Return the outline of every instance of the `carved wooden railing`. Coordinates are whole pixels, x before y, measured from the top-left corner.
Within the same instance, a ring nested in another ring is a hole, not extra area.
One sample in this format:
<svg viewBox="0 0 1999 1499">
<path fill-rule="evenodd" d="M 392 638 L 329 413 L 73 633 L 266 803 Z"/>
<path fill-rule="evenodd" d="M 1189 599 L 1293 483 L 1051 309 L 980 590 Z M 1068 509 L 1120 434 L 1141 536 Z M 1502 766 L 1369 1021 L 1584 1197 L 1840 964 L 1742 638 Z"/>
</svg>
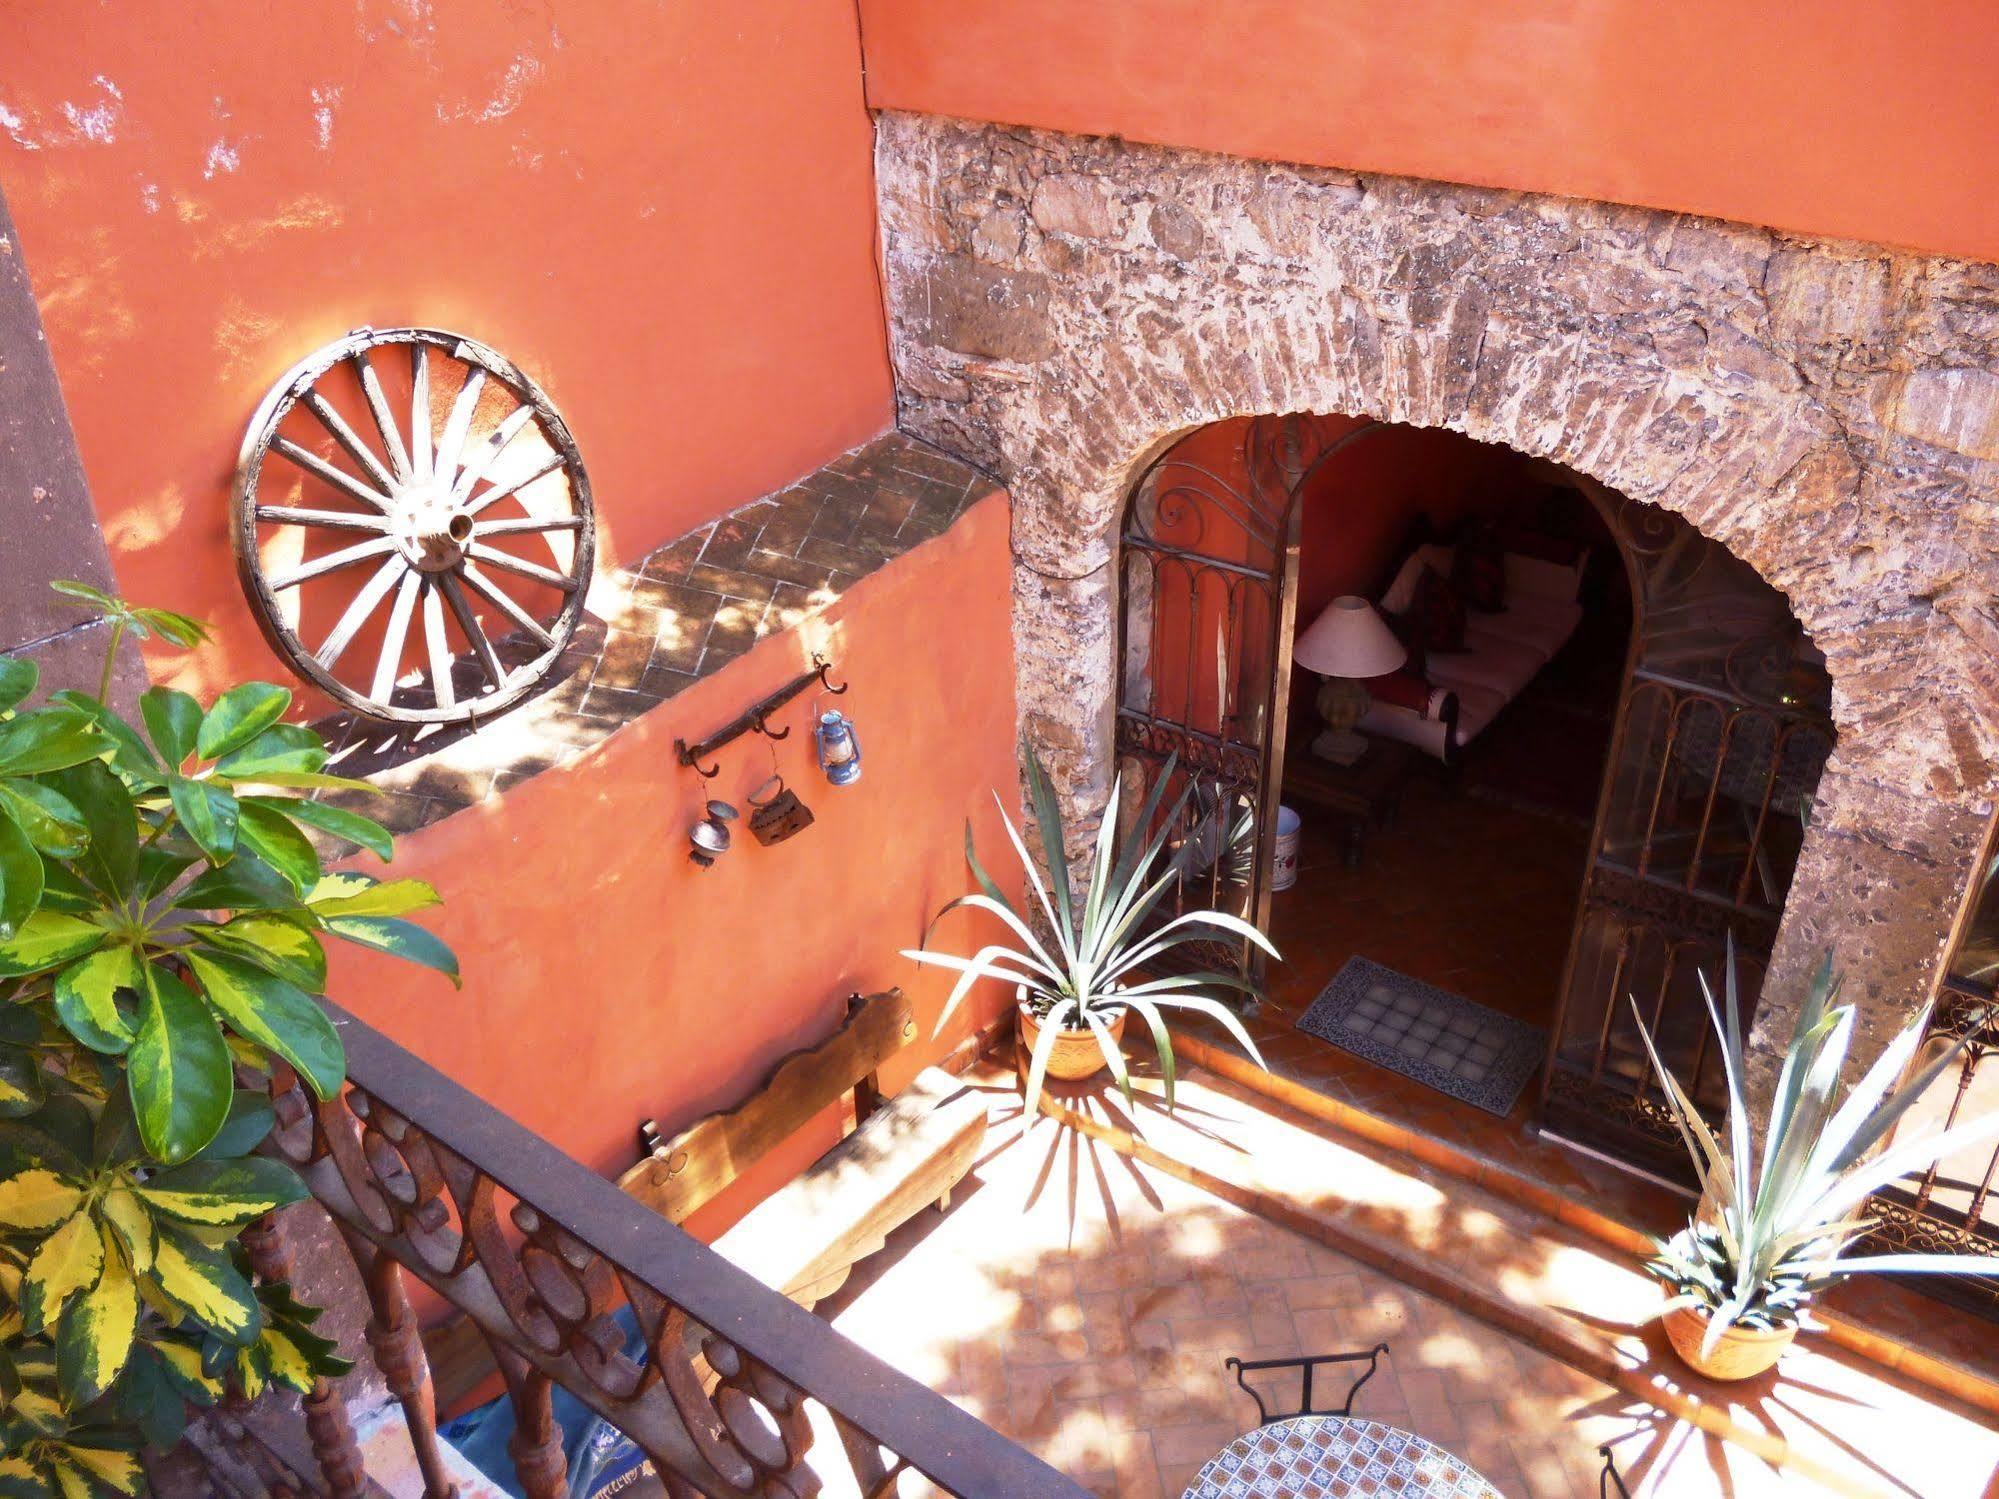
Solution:
<svg viewBox="0 0 1999 1499">
<path fill-rule="evenodd" d="M 566 1494 L 562 1435 L 550 1412 L 558 1386 L 621 1430 L 651 1458 L 671 1494 L 719 1499 L 804 1499 L 819 1492 L 826 1463 L 841 1465 L 868 1499 L 897 1495 L 900 1475 L 914 1471 L 956 1496 L 1083 1499 L 1084 1490 L 932 1391 L 913 1382 L 368 1026 L 329 1005 L 346 1041 L 350 1086 L 341 1099 L 321 1103 L 286 1073 L 272 1086 L 279 1123 L 268 1148 L 298 1168 L 353 1250 L 372 1304 L 369 1346 L 406 1416 L 428 1496 L 454 1493 L 438 1440 L 428 1374 L 403 1276 L 414 1275 L 474 1323 L 499 1363 L 518 1423 L 509 1449 L 522 1489 L 534 1499 Z M 359 1495 L 368 1488 L 337 1394 L 324 1386 L 305 1401 L 306 1424 L 327 1491 Z M 808 1404 L 817 1401 L 840 1439 L 837 1452 L 813 1452 Z M 261 1273 L 286 1275 L 283 1245 L 266 1233 L 250 1244 Z M 636 1317 L 647 1356 L 634 1362 L 614 1314 L 628 1306 Z"/>
</svg>

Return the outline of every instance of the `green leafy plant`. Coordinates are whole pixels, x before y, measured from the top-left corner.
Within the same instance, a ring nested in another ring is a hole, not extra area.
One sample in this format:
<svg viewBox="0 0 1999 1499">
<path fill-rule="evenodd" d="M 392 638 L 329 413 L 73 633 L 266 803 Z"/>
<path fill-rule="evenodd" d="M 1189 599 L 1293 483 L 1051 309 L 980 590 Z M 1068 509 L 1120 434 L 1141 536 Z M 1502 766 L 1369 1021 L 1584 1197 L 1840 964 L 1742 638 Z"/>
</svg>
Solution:
<svg viewBox="0 0 1999 1499">
<path fill-rule="evenodd" d="M 1173 1104 L 1176 1075 L 1174 1051 L 1162 1010 L 1176 1007 L 1218 1019 L 1260 1066 L 1264 1064 L 1245 1028 L 1219 996 L 1220 991 L 1258 992 L 1237 975 L 1211 971 L 1144 977 L 1142 972 L 1185 944 L 1216 939 L 1247 941 L 1276 959 L 1277 951 L 1252 924 L 1225 912 L 1199 909 L 1153 924 L 1158 905 L 1185 875 L 1191 844 L 1158 867 L 1190 794 L 1185 788 L 1162 818 L 1159 813 L 1176 765 L 1170 758 L 1148 796 L 1121 853 L 1114 824 L 1122 786 L 1114 784 L 1108 809 L 1098 828 L 1085 887 L 1078 892 L 1062 838 L 1060 813 L 1047 774 L 1031 747 L 1024 747 L 1026 778 L 1041 843 L 1040 867 L 1002 805 L 1001 818 L 1034 898 L 1047 940 L 989 876 L 977 857 L 971 826 L 966 824 L 966 860 L 980 891 L 952 900 L 935 920 L 961 909 L 976 909 L 999 919 L 1013 939 L 984 946 L 969 958 L 927 949 L 905 951 L 904 956 L 960 974 L 937 1021 L 940 1031 L 979 978 L 1018 984 L 1028 1008 L 1043 1027 L 1032 1052 L 1026 1086 L 1026 1109 L 1033 1114 L 1054 1048 L 1063 1031 L 1091 1033 L 1126 1098 L 1131 1097 L 1131 1079 L 1110 1025 L 1127 1009 L 1145 1021 L 1158 1054 L 1167 1106 Z"/>
<path fill-rule="evenodd" d="M 405 917 L 438 901 L 429 884 L 323 869 L 311 833 L 321 830 L 389 859 L 393 840 L 374 820 L 302 797 L 320 788 L 367 787 L 326 773 L 327 751 L 311 730 L 282 722 L 292 694 L 273 683 L 243 683 L 206 704 L 169 687 L 144 692 L 137 726 L 108 707 L 109 661 L 98 696 L 59 691 L 43 707 L 26 706 L 38 683 L 33 662 L 0 656 L 0 1399 L 0 1497 L 139 1492 L 139 1450 L 177 1441 L 189 1403 L 209 1405 L 233 1388 L 253 1398 L 272 1382 L 302 1391 L 346 1367 L 286 1285 L 259 1283 L 237 1238 L 247 1224 L 306 1195 L 290 1167 L 254 1153 L 274 1123 L 263 1082 L 280 1061 L 325 1099 L 344 1084 L 343 1043 L 318 1002 L 326 981 L 328 936 L 410 959 L 457 979 L 457 962 L 443 942 Z M 57 589 L 107 612 L 113 653 L 127 631 L 192 645 L 206 635 L 198 622 L 64 583 Z"/>
<path fill-rule="evenodd" d="M 1684 1230 L 1661 1242 L 1647 1268 L 1673 1292 L 1662 1311 L 1692 1306 L 1708 1314 L 1703 1348 L 1710 1354 L 1729 1327 L 1773 1329 L 1797 1325 L 1815 1293 L 1834 1278 L 1863 1273 L 1999 1274 L 1999 1257 L 1916 1254 L 1848 1255 L 1847 1248 L 1874 1225 L 1864 1212 L 1871 1194 L 1955 1151 L 1999 1135 L 1999 1113 L 1951 1128 L 1889 1138 L 1911 1107 L 1958 1058 L 1966 1041 L 1954 1041 L 1902 1082 L 1926 1036 L 1927 1011 L 1906 1025 L 1843 1099 L 1840 1079 L 1855 1028 L 1854 1006 L 1835 1004 L 1840 984 L 1829 954 L 1813 979 L 1797 1017 L 1771 1105 L 1759 1164 L 1752 1147 L 1734 952 L 1730 944 L 1724 977 L 1724 1014 L 1703 975 L 1702 986 L 1723 1059 L 1729 1097 L 1726 1149 L 1661 1059 L 1641 1019 L 1639 1029 L 1703 1189 L 1702 1206 Z"/>
</svg>

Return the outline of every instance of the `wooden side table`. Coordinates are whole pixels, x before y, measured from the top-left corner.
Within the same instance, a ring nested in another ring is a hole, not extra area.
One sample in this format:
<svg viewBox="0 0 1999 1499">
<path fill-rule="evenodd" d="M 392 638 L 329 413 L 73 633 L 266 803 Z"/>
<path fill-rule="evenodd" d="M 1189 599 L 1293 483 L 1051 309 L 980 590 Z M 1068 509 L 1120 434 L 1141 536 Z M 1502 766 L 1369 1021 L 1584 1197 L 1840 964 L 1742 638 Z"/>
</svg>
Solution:
<svg viewBox="0 0 1999 1499">
<path fill-rule="evenodd" d="M 1343 854 L 1349 870 L 1360 865 L 1367 830 L 1376 825 L 1392 825 L 1399 810 L 1401 796 L 1415 759 L 1415 751 L 1402 741 L 1370 737 L 1368 752 L 1351 766 L 1341 766 L 1316 756 L 1304 745 L 1287 757 L 1283 789 L 1285 800 L 1309 803 L 1333 814 L 1341 826 Z"/>
</svg>

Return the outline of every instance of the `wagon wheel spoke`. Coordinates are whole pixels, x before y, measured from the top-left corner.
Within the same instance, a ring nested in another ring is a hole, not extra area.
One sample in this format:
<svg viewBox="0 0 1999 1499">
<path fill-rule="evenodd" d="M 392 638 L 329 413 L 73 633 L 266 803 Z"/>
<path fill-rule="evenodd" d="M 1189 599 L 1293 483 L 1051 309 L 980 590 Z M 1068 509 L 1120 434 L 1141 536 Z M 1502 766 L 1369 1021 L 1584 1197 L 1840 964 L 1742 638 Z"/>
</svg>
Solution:
<svg viewBox="0 0 1999 1499">
<path fill-rule="evenodd" d="M 446 638 L 441 594 L 436 578 L 428 578 L 423 591 L 423 623 L 429 674 L 435 699 L 441 707 L 453 707 L 456 701 L 451 672 L 453 658 Z"/>
<path fill-rule="evenodd" d="M 385 704 L 392 698 L 416 602 L 423 589 L 424 575 L 413 568 L 404 573 L 392 605 L 369 691 L 370 698 Z"/>
<path fill-rule="evenodd" d="M 272 576 L 268 581 L 268 587 L 274 592 L 282 592 L 306 582 L 394 549 L 396 544 L 392 538 L 384 536 L 328 553 L 286 573 Z"/>
<path fill-rule="evenodd" d="M 577 585 L 575 580 L 552 570 L 474 541 L 467 549 L 470 556 L 495 567 L 544 584 L 567 593 L 575 592 Z"/>
<path fill-rule="evenodd" d="M 489 506 L 513 494 L 553 472 L 566 466 L 566 458 L 559 452 L 550 456 L 528 473 L 489 489 L 469 502 L 466 507 L 468 513 L 476 516 Z"/>
<path fill-rule="evenodd" d="M 367 619 L 408 568 L 401 555 L 392 555 L 355 595 L 318 652 L 316 657 L 322 666 L 330 669 L 336 664 Z"/>
<path fill-rule="evenodd" d="M 455 399 L 439 444 L 436 465 L 436 474 L 453 481 L 454 490 L 464 447 L 471 421 L 486 380 L 485 370 L 474 367 L 468 375 Z"/>
<path fill-rule="evenodd" d="M 352 357 L 364 396 L 397 480 L 407 484 L 414 476 L 410 461 L 376 373 L 366 351 L 362 350 Z"/>
<path fill-rule="evenodd" d="M 376 487 L 385 492 L 392 492 L 397 481 L 372 449 L 368 446 L 330 403 L 314 389 L 301 396 L 301 404 L 306 406 L 356 463 L 365 471 Z"/>
<path fill-rule="evenodd" d="M 394 506 L 389 494 L 376 492 L 289 438 L 279 437 L 272 444 L 272 449 L 313 475 L 352 498 L 386 515 Z"/>
<path fill-rule="evenodd" d="M 508 616 L 516 625 L 534 638 L 546 649 L 554 649 L 557 643 L 554 637 L 530 614 L 479 570 L 469 559 L 463 569 L 464 582 Z"/>
<path fill-rule="evenodd" d="M 507 675 L 490 640 L 479 623 L 456 574 L 447 572 L 439 575 L 438 580 L 447 602 L 461 629 L 473 646 L 476 655 L 496 689 L 504 689 Z"/>
<path fill-rule="evenodd" d="M 385 516 L 361 512 L 324 510 L 278 505 L 259 505 L 256 511 L 257 520 L 314 527 L 384 533 L 390 524 Z"/>
<path fill-rule="evenodd" d="M 474 453 L 463 469 L 454 487 L 454 498 L 462 502 L 505 448 L 534 415 L 533 407 L 523 405 L 518 407 L 501 422 Z"/>
<path fill-rule="evenodd" d="M 529 534 L 560 530 L 576 531 L 582 528 L 583 520 L 577 516 L 545 517 L 528 516 L 485 523 L 478 527 L 478 535 L 489 537 L 519 534 Z"/>
<path fill-rule="evenodd" d="M 411 345 L 412 371 L 411 422 L 411 459 L 415 479 L 421 483 L 433 478 L 433 433 L 431 424 L 429 354 L 428 346 L 419 343 Z"/>
</svg>

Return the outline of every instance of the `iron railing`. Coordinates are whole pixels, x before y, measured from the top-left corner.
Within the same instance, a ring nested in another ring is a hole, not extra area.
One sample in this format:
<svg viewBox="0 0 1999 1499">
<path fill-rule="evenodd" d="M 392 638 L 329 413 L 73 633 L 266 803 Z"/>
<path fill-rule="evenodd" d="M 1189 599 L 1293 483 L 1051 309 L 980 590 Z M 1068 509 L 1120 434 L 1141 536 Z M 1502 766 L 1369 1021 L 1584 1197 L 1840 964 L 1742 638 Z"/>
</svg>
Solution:
<svg viewBox="0 0 1999 1499">
<path fill-rule="evenodd" d="M 867 1499 L 897 1495 L 901 1474 L 916 1472 L 955 1496 L 1084 1499 L 1085 1491 L 933 1391 L 913 1382 L 358 1019 L 328 1006 L 346 1041 L 350 1085 L 340 1098 L 322 1103 L 283 1070 L 272 1085 L 279 1124 L 267 1149 L 296 1166 L 351 1248 L 371 1302 L 368 1344 L 406 1418 L 428 1497 L 452 1494 L 405 1275 L 413 1275 L 475 1325 L 497 1361 L 517 1422 L 509 1450 L 522 1490 L 534 1499 L 567 1493 L 562 1438 L 550 1406 L 558 1386 L 614 1426 L 650 1457 L 671 1495 L 722 1499 L 802 1499 L 819 1492 L 826 1463 L 839 1464 Z M 325 1491 L 342 1497 L 370 1492 L 336 1393 L 324 1385 L 305 1401 L 305 1423 Z M 283 1277 L 291 1269 L 275 1232 L 252 1234 L 249 1247 L 261 1274 Z M 636 1318 L 646 1356 L 629 1359 L 619 1311 Z M 813 1449 L 815 1424 L 837 1434 L 833 1453 Z"/>
</svg>

